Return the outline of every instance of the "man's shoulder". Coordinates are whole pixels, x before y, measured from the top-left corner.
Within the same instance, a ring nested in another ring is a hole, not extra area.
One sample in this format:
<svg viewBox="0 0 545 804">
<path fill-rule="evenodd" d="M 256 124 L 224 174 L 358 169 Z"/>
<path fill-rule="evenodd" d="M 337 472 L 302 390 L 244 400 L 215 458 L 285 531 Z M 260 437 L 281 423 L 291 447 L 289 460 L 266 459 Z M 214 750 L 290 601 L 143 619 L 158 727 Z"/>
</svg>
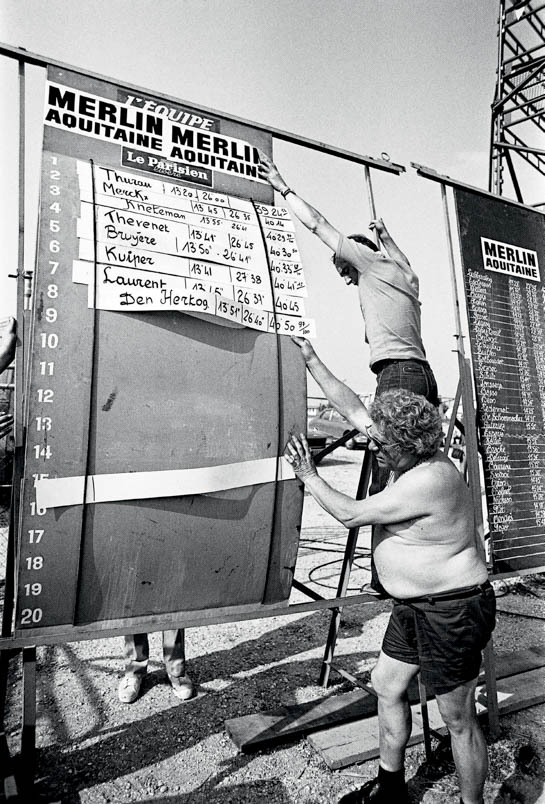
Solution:
<svg viewBox="0 0 545 804">
<path fill-rule="evenodd" d="M 414 487 L 414 490 L 426 494 L 446 489 L 453 490 L 463 481 L 460 474 L 448 458 L 441 454 L 431 459 L 422 461 L 402 475 L 398 480 L 403 480 L 403 484 L 407 486 Z"/>
<path fill-rule="evenodd" d="M 366 267 L 374 262 L 382 256 L 380 252 L 376 252 L 367 246 L 352 239 L 340 232 L 336 254 L 355 265 L 355 267 Z"/>
</svg>

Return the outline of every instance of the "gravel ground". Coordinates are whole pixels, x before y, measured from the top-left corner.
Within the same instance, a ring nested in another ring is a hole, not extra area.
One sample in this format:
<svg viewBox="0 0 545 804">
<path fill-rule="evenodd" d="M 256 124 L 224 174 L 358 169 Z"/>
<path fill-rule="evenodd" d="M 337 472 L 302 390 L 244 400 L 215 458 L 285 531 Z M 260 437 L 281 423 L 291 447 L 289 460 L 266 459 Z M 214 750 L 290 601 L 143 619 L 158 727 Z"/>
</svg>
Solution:
<svg viewBox="0 0 545 804">
<path fill-rule="evenodd" d="M 352 689 L 335 674 L 327 691 L 316 685 L 330 616 L 326 611 L 191 629 L 186 636 L 189 672 L 198 686 L 197 698 L 182 704 L 171 693 L 162 667 L 159 634 L 152 635 L 150 669 L 140 699 L 130 706 L 119 703 L 116 692 L 121 668 L 122 639 L 118 638 L 66 644 L 38 649 L 37 801 L 93 804 L 135 802 L 210 804 L 269 802 L 273 804 L 323 804 L 336 801 L 339 794 L 375 775 L 376 760 L 332 773 L 304 739 L 250 755 L 239 754 L 223 728 L 226 719 L 273 709 L 286 704 L 303 703 Z M 490 747 L 491 770 L 485 797 L 486 804 L 545 804 L 545 704 L 501 718 L 502 734 Z M 306 497 L 297 577 L 323 594 L 334 595 L 347 533 Z M 543 621 L 545 614 L 545 589 L 538 578 L 526 578 L 520 584 L 498 585 L 501 609 L 495 636 L 496 653 L 505 653 L 545 644 Z M 389 612 L 389 603 L 376 602 L 346 608 L 336 654 L 340 665 L 365 680 L 378 652 Z M 426 804 L 458 804 L 459 794 L 448 746 L 434 742 L 434 762 L 427 764 L 421 745 L 408 749 L 407 764 L 411 801 Z M 355 493 L 362 453 L 339 449 L 320 466 L 323 476 L 348 493 Z M 13 659 L 8 694 L 7 732 L 13 754 L 18 750 L 21 697 L 19 661 Z M 369 532 L 362 530 L 350 591 L 356 592 L 367 579 Z M 304 599 L 294 592 L 292 603 Z"/>
</svg>

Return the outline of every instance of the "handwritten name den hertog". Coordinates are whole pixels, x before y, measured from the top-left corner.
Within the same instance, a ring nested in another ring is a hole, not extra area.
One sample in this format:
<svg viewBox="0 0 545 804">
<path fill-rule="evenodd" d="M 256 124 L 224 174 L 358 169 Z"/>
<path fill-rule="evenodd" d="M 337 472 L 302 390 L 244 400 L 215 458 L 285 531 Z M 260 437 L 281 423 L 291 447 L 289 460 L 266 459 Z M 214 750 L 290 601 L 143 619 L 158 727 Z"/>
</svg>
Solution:
<svg viewBox="0 0 545 804">
<path fill-rule="evenodd" d="M 179 294 L 167 289 L 163 288 L 160 291 L 159 304 L 182 309 L 190 309 L 213 313 L 215 312 L 215 294 L 210 294 L 206 297 L 198 296 L 190 292 Z M 155 300 L 153 296 L 136 296 L 131 293 L 125 291 L 120 294 L 120 306 L 141 306 L 146 307 L 154 304 Z"/>
</svg>

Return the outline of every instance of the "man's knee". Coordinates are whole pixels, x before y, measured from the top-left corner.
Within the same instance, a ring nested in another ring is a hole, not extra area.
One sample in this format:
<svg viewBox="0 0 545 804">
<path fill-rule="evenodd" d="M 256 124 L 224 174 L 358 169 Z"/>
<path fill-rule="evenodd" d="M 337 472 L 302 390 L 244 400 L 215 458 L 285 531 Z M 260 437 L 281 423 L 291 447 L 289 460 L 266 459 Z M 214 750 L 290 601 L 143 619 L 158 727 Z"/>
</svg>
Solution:
<svg viewBox="0 0 545 804">
<path fill-rule="evenodd" d="M 390 701 L 395 702 L 403 699 L 406 693 L 406 689 L 395 683 L 395 681 L 380 669 L 377 665 L 371 672 L 371 684 L 377 695 L 380 699 L 386 702 Z"/>
<path fill-rule="evenodd" d="M 457 699 L 445 701 L 441 696 L 437 696 L 438 707 L 442 718 L 450 733 L 455 736 L 463 733 L 474 728 L 478 723 L 476 715 L 473 693 L 471 696 L 461 696 Z"/>
<path fill-rule="evenodd" d="M 451 735 L 460 735 L 472 729 L 476 723 L 476 719 L 470 715 L 466 710 L 455 711 L 451 710 L 442 714 L 443 719 Z"/>
</svg>

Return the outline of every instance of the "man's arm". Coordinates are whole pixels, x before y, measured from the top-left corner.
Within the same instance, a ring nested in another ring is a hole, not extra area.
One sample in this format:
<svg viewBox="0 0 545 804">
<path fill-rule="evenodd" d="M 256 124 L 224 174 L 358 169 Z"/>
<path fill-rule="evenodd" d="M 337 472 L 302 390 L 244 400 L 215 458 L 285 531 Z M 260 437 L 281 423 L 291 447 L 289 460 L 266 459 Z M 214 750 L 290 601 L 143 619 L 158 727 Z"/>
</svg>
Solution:
<svg viewBox="0 0 545 804">
<path fill-rule="evenodd" d="M 266 154 L 260 151 L 259 175 L 268 181 L 275 190 L 280 193 L 286 193 L 284 198 L 296 216 L 304 226 L 319 237 L 326 246 L 336 252 L 340 234 L 338 230 L 330 224 L 322 214 L 292 190 L 281 176 L 276 166 Z M 288 195 L 287 190 L 291 190 Z"/>
<path fill-rule="evenodd" d="M 16 333 L 17 323 L 15 318 L 10 317 L 1 321 L 0 322 L 0 373 L 6 369 L 14 359 L 17 339 Z"/>
<path fill-rule="evenodd" d="M 400 250 L 388 231 L 382 219 L 381 218 L 370 221 L 369 228 L 375 231 L 380 239 L 389 257 L 394 260 L 410 265 L 409 261 L 405 254 Z"/>
<path fill-rule="evenodd" d="M 286 447 L 284 456 L 292 467 L 294 472 L 321 507 L 348 528 L 366 525 L 381 524 L 385 525 L 404 521 L 425 515 L 430 513 L 430 494 L 422 486 L 421 482 L 408 474 L 403 476 L 393 485 L 376 494 L 361 500 L 356 500 L 336 490 L 320 477 L 313 462 L 306 438 L 301 433 L 299 437 L 292 435 Z"/>
<path fill-rule="evenodd" d="M 328 399 L 331 405 L 339 411 L 353 426 L 361 432 L 365 432 L 365 428 L 373 422 L 366 407 L 356 394 L 346 385 L 336 377 L 332 373 L 319 358 L 309 341 L 303 338 L 293 336 L 292 340 L 300 347 L 308 369 Z"/>
</svg>

